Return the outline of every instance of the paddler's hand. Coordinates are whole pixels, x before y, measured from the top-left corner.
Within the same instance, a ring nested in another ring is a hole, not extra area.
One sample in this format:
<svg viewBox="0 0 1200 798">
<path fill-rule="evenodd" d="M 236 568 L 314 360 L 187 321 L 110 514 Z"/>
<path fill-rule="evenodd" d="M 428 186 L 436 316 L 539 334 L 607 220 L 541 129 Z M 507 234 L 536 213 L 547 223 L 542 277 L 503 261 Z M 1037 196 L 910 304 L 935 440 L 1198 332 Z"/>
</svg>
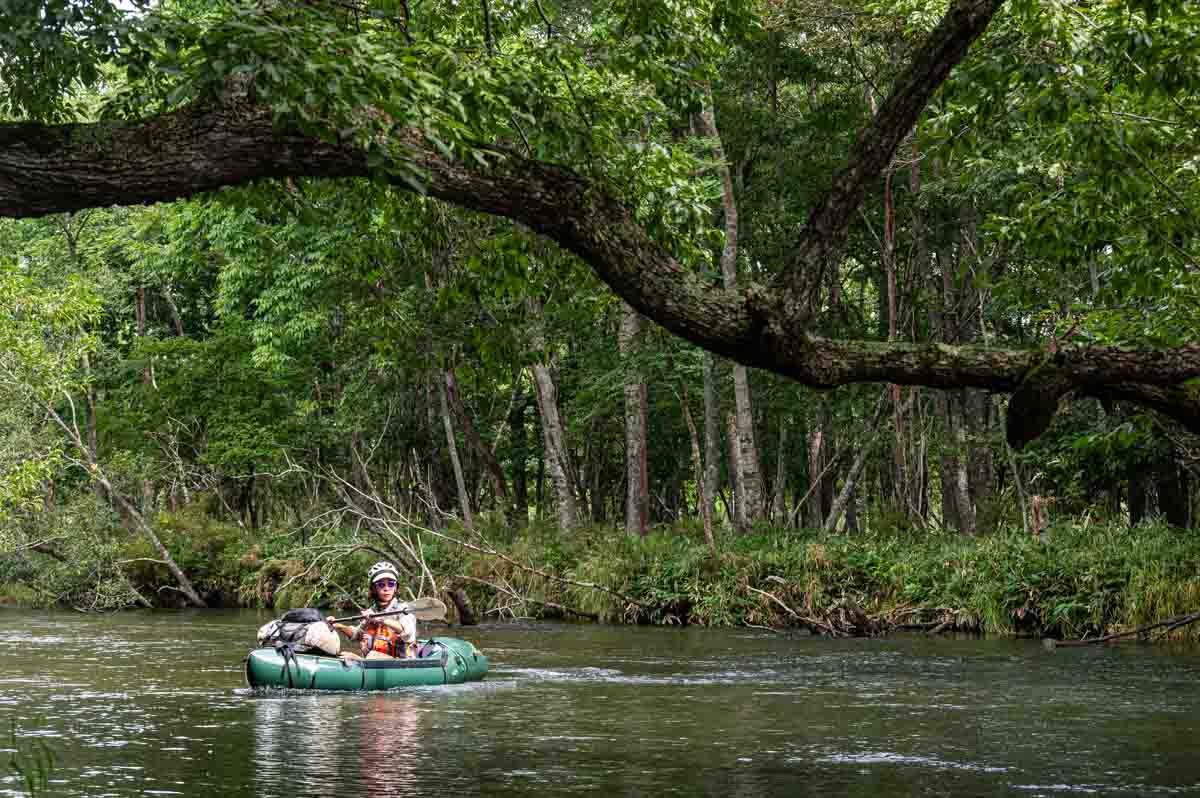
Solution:
<svg viewBox="0 0 1200 798">
<path fill-rule="evenodd" d="M 360 613 L 364 620 L 369 622 L 373 618 L 374 612 L 370 609 L 365 609 Z"/>
<path fill-rule="evenodd" d="M 331 615 L 326 617 L 325 622 L 331 627 L 336 627 L 336 620 L 334 616 Z"/>
</svg>

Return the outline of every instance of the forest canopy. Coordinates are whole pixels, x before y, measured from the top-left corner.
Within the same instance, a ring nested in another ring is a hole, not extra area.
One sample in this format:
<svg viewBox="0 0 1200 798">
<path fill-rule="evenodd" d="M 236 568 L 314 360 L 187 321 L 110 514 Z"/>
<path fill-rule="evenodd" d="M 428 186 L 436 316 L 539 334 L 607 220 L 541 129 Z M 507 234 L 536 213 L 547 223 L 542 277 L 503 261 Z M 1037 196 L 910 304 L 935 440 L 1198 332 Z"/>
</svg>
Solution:
<svg viewBox="0 0 1200 798">
<path fill-rule="evenodd" d="M 1186 182 L 1192 153 L 1152 148 L 1153 137 L 1192 123 L 1192 61 L 1184 42 L 1196 11 L 1190 3 L 1145 7 L 1005 6 L 995 0 L 955 2 L 938 21 L 936 8 L 869 8 L 867 15 L 833 5 L 764 7 L 708 2 L 621 2 L 547 9 L 539 4 L 488 4 L 476 6 L 435 3 L 174 3 L 125 9 L 103 2 L 9 3 L 3 24 L 5 111 L 24 120 L 0 127 L 0 214 L 24 217 L 180 197 L 261 177 L 370 175 L 529 226 L 582 258 L 621 298 L 674 333 L 719 354 L 821 387 L 867 381 L 1014 392 L 1008 436 L 1018 446 L 1044 431 L 1061 397 L 1071 392 L 1141 403 L 1200 429 L 1196 392 L 1183 384 L 1200 375 L 1200 345 L 1186 336 L 1130 336 L 1120 325 L 1080 323 L 1021 348 L 874 341 L 860 333 L 825 336 L 832 273 L 866 195 L 891 173 L 900 146 L 919 151 L 913 128 L 922 117 L 986 176 L 989 158 L 1051 157 L 1048 163 L 1009 163 L 1028 186 L 1008 186 L 1006 253 L 1050 250 L 1107 273 L 1139 262 L 1152 277 L 1132 276 L 1134 286 L 1188 290 L 1163 273 L 1193 274 L 1191 207 L 1174 182 Z M 702 87 L 735 59 L 768 47 L 774 91 L 819 81 L 819 56 L 839 47 L 838 37 L 860 38 L 890 55 L 872 64 L 855 63 L 874 111 L 836 144 L 799 220 L 777 231 L 788 250 L 737 290 L 719 290 L 697 269 L 696 218 L 678 199 L 667 209 L 646 200 L 687 181 L 665 144 L 703 100 Z M 1055 224 L 1070 207 L 1081 216 L 1145 199 L 1146 230 L 1120 230 L 1111 224 Z M 1020 141 L 1056 116 L 1059 128 L 1042 143 Z M 1147 264 L 1143 238 L 1150 238 L 1161 263 Z M 1003 154 L 989 147 L 991 138 L 1010 142 Z M 991 257 L 996 270 L 1011 257 Z"/>
</svg>

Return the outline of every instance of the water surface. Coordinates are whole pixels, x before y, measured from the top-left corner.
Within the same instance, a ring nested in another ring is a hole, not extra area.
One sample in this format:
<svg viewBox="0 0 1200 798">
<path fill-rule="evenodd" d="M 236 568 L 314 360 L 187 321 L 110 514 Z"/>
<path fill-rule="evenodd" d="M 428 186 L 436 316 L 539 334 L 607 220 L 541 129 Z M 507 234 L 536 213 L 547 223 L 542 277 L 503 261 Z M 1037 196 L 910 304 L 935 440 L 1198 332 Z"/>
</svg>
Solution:
<svg viewBox="0 0 1200 798">
<path fill-rule="evenodd" d="M 106 616 L 0 610 L 0 729 L 5 735 L 0 763 L 9 758 L 8 729 L 15 723 L 23 751 L 39 738 L 57 753 L 51 796 L 262 796 L 266 798 L 382 794 L 701 796 L 1054 795 L 1200 795 L 1200 650 L 1141 646 L 1047 651 L 1034 641 L 924 639 L 842 640 L 791 638 L 761 631 L 554 625 L 497 625 L 455 630 L 491 656 L 489 679 L 470 685 L 358 694 L 250 691 L 244 685 L 240 663 L 258 626 L 271 616 L 253 611 L 135 612 Z M 0 770 L 0 796 L 18 795 L 19 782 Z"/>
</svg>

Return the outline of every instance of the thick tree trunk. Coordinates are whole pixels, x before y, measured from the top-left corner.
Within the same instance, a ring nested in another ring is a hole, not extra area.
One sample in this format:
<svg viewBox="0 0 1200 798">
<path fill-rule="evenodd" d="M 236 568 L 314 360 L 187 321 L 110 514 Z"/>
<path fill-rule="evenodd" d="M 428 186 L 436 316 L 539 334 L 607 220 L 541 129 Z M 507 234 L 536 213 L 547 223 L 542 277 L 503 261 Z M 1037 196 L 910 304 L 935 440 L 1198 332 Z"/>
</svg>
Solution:
<svg viewBox="0 0 1200 798">
<path fill-rule="evenodd" d="M 641 326 L 641 316 L 626 303 L 622 303 L 622 316 L 618 338 L 620 355 L 625 364 L 624 392 L 625 420 L 625 478 L 626 485 L 625 526 L 627 533 L 646 536 L 649 510 L 647 431 L 647 386 L 638 369 L 632 365 L 636 352 Z"/>
<path fill-rule="evenodd" d="M 448 387 L 452 379 L 449 372 L 434 373 L 434 381 L 437 385 L 439 402 L 441 407 L 441 414 L 447 442 L 447 448 L 453 471 L 464 525 L 469 530 L 474 530 L 474 524 L 470 500 L 461 463 L 459 457 L 447 396 Z"/>
</svg>

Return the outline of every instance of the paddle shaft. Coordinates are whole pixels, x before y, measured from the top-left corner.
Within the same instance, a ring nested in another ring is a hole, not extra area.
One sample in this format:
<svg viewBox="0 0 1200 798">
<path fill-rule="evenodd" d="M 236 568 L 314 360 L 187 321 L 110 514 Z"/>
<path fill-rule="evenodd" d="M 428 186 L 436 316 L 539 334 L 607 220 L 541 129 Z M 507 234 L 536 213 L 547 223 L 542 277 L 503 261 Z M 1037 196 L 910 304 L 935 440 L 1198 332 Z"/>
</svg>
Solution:
<svg viewBox="0 0 1200 798">
<path fill-rule="evenodd" d="M 372 613 L 371 618 L 376 618 L 400 615 L 405 614 L 411 614 L 411 610 L 406 609 L 402 610 L 395 610 L 386 612 Z M 340 618 L 336 618 L 331 622 L 342 624 L 365 620 L 362 615 Z"/>
<path fill-rule="evenodd" d="M 404 609 L 372 613 L 371 618 L 386 617 L 410 613 L 420 621 L 445 620 L 446 607 L 442 602 L 436 599 L 417 599 Z M 363 615 L 334 619 L 333 623 L 343 624 L 363 620 Z"/>
</svg>

